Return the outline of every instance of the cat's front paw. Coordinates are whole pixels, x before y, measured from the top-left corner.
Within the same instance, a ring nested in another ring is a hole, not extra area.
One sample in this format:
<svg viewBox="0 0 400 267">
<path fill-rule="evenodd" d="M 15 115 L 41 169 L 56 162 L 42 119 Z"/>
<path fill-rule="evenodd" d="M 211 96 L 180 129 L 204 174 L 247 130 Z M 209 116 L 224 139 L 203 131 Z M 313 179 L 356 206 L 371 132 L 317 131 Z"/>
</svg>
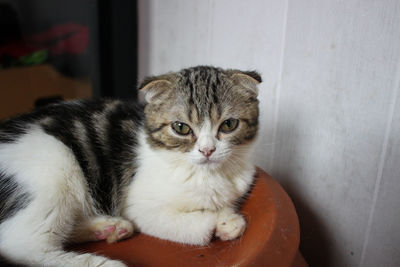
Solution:
<svg viewBox="0 0 400 267">
<path fill-rule="evenodd" d="M 216 228 L 216 231 L 215 235 L 224 241 L 231 240 L 235 239 L 241 236 L 244 232 L 246 228 L 246 222 L 242 215 L 240 215 L 236 213 L 232 213 L 230 214 L 225 214 L 221 216 L 219 216 Z"/>
<path fill-rule="evenodd" d="M 102 217 L 104 218 L 98 219 L 94 222 L 92 226 L 94 231 L 94 234 L 97 240 L 105 240 L 109 243 L 113 243 L 123 239 L 129 238 L 133 233 L 133 228 L 132 223 L 124 219 L 117 217 Z"/>
</svg>

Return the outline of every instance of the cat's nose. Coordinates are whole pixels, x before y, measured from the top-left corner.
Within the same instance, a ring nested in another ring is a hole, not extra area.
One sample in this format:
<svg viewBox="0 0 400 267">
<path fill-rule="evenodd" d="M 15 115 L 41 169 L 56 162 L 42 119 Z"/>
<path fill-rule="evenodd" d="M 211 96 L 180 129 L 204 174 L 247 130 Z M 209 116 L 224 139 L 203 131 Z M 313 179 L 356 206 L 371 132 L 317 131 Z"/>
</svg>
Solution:
<svg viewBox="0 0 400 267">
<path fill-rule="evenodd" d="M 201 152 L 205 157 L 209 158 L 211 155 L 216 149 L 215 147 L 205 147 L 200 149 L 199 148 L 199 152 Z"/>
</svg>

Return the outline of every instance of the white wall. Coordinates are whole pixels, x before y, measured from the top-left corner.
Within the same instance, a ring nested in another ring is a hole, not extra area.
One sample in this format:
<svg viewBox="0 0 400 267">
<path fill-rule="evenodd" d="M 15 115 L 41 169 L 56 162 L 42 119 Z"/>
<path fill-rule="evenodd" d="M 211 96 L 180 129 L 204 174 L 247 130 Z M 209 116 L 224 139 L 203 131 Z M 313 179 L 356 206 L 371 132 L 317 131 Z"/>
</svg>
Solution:
<svg viewBox="0 0 400 267">
<path fill-rule="evenodd" d="M 337 0 L 286 0 L 254 0 L 250 1 L 216 0 L 191 1 L 179 0 L 141 0 L 139 5 L 140 19 L 140 77 L 162 73 L 200 64 L 249 70 L 255 69 L 262 73 L 264 81 L 260 90 L 261 112 L 261 131 L 257 155 L 257 164 L 272 174 L 288 191 L 295 203 L 300 219 L 302 231 L 301 249 L 308 262 L 315 266 L 400 266 L 400 93 L 400 2 L 396 0 Z"/>
</svg>

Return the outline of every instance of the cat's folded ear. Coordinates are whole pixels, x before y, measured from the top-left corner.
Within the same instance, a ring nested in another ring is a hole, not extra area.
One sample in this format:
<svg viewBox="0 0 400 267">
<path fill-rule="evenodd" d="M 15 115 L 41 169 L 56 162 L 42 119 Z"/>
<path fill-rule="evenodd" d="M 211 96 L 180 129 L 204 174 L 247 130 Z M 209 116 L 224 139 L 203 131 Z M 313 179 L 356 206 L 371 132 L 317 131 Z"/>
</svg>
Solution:
<svg viewBox="0 0 400 267">
<path fill-rule="evenodd" d="M 139 90 L 143 91 L 145 95 L 145 99 L 147 103 L 151 103 L 160 98 L 160 96 L 166 92 L 169 88 L 171 88 L 172 83 L 171 82 L 166 76 L 159 76 L 155 77 L 149 77 L 144 80 L 139 87 Z"/>
<path fill-rule="evenodd" d="M 230 76 L 234 83 L 240 85 L 244 87 L 254 94 L 258 95 L 258 89 L 257 85 L 261 83 L 262 81 L 260 74 L 255 71 L 241 71 L 235 70 L 233 71 L 232 71 Z"/>
</svg>

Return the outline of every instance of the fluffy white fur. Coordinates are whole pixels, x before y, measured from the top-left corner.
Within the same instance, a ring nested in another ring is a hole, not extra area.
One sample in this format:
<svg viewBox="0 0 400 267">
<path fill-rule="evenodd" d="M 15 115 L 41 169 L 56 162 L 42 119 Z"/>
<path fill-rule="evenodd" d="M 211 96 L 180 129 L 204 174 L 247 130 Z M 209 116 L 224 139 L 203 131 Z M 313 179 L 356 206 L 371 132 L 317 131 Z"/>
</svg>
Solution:
<svg viewBox="0 0 400 267">
<path fill-rule="evenodd" d="M 231 148 L 228 143 L 218 140 L 210 133 L 213 129 L 207 121 L 198 135 L 199 141 L 189 154 L 149 148 L 143 131 L 139 136 L 138 156 L 139 168 L 126 194 L 123 212 L 123 216 L 131 222 L 136 230 L 157 237 L 182 243 L 203 245 L 209 242 L 215 229 L 217 236 L 224 240 L 234 239 L 242 234 L 246 226 L 245 219 L 235 211 L 235 201 L 248 190 L 253 178 L 254 168 L 251 158 L 252 145 Z M 16 142 L 0 145 L 0 167 L 7 175 L 11 175 L 31 193 L 32 200 L 28 206 L 0 225 L 0 253 L 13 261 L 23 264 L 38 266 L 125 266 L 123 263 L 92 254 L 79 254 L 62 250 L 63 245 L 67 240 L 83 241 L 94 240 L 91 232 L 99 230 L 110 222 L 110 218 L 97 215 L 91 205 L 82 171 L 71 150 L 55 138 L 45 133 L 38 127 L 32 126 L 31 130 Z M 216 150 L 210 157 L 209 162 L 199 151 L 200 147 L 216 146 Z M 125 238 L 132 234 L 129 222 L 121 218 L 111 218 L 116 224 L 128 228 L 128 235 L 116 239 Z"/>
</svg>

